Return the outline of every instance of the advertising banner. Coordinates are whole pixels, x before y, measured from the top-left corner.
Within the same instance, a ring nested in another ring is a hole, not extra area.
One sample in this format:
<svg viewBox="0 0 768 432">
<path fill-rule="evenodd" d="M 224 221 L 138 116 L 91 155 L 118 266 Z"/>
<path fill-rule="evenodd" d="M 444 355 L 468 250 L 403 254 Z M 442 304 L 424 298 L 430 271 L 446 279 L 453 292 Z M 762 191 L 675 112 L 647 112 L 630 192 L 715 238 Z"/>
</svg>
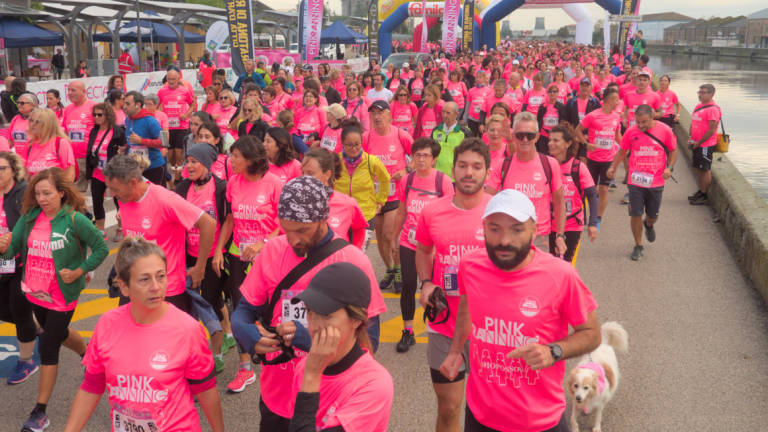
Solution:
<svg viewBox="0 0 768 432">
<path fill-rule="evenodd" d="M 460 12 L 461 5 L 460 4 L 460 0 L 445 0 L 445 14 L 443 18 L 443 29 L 442 33 L 443 39 L 442 43 L 445 51 L 452 54 L 456 52 L 457 33 L 456 29 Z"/>
<path fill-rule="evenodd" d="M 211 25 L 206 33 L 205 49 L 212 54 L 216 53 L 217 48 L 225 42 L 229 33 L 229 28 L 226 22 L 220 20 L 215 22 Z"/>
<path fill-rule="evenodd" d="M 473 35 L 474 13 L 474 0 L 465 0 L 464 6 L 463 21 L 463 46 L 465 51 L 471 51 L 473 47 Z"/>
<path fill-rule="evenodd" d="M 427 45 L 428 37 L 427 13 L 426 0 L 422 0 L 421 6 L 422 18 L 422 28 L 420 50 L 422 52 L 429 52 L 429 49 Z"/>
<path fill-rule="evenodd" d="M 379 44 L 379 31 L 378 8 L 378 4 L 376 0 L 371 0 L 368 11 L 368 39 L 369 59 L 369 63 L 373 60 L 380 61 Z"/>
<path fill-rule="evenodd" d="M 236 74 L 240 75 L 245 72 L 245 63 L 252 58 L 254 48 L 253 44 L 251 12 L 251 4 L 250 0 L 228 0 L 226 3 L 227 14 L 228 18 L 227 23 L 229 27 L 229 34 L 231 42 L 232 66 Z"/>
<path fill-rule="evenodd" d="M 307 0 L 307 12 L 306 53 L 307 53 L 306 58 L 311 61 L 320 55 L 320 40 L 322 27 L 323 13 L 323 0 Z"/>
<path fill-rule="evenodd" d="M 631 54 L 632 50 L 632 46 L 629 45 L 629 42 L 632 37 L 637 26 L 637 23 L 627 22 L 620 22 L 619 27 L 617 44 L 619 47 L 624 49 L 624 54 L 627 55 Z M 622 6 L 621 15 L 635 15 L 639 14 L 640 0 L 622 0 Z"/>
</svg>

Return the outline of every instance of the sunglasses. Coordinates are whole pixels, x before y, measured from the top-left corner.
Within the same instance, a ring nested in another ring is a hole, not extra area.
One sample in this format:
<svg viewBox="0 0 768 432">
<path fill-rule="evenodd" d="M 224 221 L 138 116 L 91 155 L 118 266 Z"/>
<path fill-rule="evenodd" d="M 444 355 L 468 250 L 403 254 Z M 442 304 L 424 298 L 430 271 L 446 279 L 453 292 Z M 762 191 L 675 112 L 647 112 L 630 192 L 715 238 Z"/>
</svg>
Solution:
<svg viewBox="0 0 768 432">
<path fill-rule="evenodd" d="M 93 113 L 93 117 L 102 117 L 105 115 L 102 113 Z"/>
<path fill-rule="evenodd" d="M 229 100 L 229 97 L 223 96 L 225 97 L 218 97 L 218 100 Z"/>
<path fill-rule="evenodd" d="M 534 140 L 536 138 L 537 134 L 538 133 L 532 132 L 515 132 L 515 136 L 518 140 L 523 141 L 524 139 L 530 141 Z"/>
<path fill-rule="evenodd" d="M 222 86 L 222 83 L 218 82 L 214 82 L 213 85 L 216 86 Z"/>
</svg>

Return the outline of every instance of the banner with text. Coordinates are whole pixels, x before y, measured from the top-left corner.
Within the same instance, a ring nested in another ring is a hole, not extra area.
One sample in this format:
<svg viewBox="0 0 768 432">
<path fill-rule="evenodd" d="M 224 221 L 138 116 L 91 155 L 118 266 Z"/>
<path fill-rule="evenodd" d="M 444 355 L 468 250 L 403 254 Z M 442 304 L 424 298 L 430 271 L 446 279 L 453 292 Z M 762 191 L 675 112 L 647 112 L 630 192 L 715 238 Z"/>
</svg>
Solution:
<svg viewBox="0 0 768 432">
<path fill-rule="evenodd" d="M 253 44 L 251 12 L 251 4 L 250 0 L 230 0 L 226 2 L 229 30 L 229 34 L 231 41 L 232 67 L 237 75 L 239 75 L 245 72 L 245 63 L 253 58 L 253 54 L 254 48 Z"/>
<path fill-rule="evenodd" d="M 445 0 L 445 14 L 443 18 L 443 27 L 442 31 L 443 37 L 443 46 L 446 51 L 447 52 L 452 54 L 456 52 L 457 33 L 456 29 L 461 8 L 460 0 Z"/>
<path fill-rule="evenodd" d="M 474 0 L 465 0 L 464 4 L 463 23 L 463 46 L 465 51 L 472 51 L 473 47 L 473 36 L 474 14 Z"/>
<path fill-rule="evenodd" d="M 379 47 L 379 31 L 378 8 L 378 4 L 376 0 L 372 0 L 369 5 L 368 16 L 368 39 L 369 59 L 369 63 L 374 60 L 378 61 L 380 60 Z"/>
<path fill-rule="evenodd" d="M 307 52 L 307 60 L 314 60 L 320 53 L 320 41 L 323 17 L 323 0 L 307 0 L 307 44 L 306 48 Z"/>
<path fill-rule="evenodd" d="M 429 49 L 427 45 L 428 37 L 428 32 L 426 0 L 422 0 L 421 6 L 422 12 L 422 28 L 420 50 L 422 52 L 429 52 Z"/>
<path fill-rule="evenodd" d="M 619 23 L 619 27 L 617 45 L 623 50 L 625 55 L 629 55 L 632 51 L 632 47 L 629 43 L 637 26 L 637 23 L 624 21 Z M 641 0 L 622 0 L 622 6 L 621 15 L 635 15 L 639 14 L 639 9 Z"/>
</svg>

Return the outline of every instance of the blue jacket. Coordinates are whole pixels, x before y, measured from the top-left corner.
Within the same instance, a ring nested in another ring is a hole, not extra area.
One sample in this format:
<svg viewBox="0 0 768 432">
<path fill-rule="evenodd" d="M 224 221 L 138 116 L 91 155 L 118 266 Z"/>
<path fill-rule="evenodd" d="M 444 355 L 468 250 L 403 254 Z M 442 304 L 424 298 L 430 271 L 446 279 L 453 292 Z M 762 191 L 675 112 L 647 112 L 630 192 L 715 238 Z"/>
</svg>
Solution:
<svg viewBox="0 0 768 432">
<path fill-rule="evenodd" d="M 264 89 L 267 85 L 262 75 L 255 71 L 251 73 L 250 78 L 252 78 L 255 84 Z M 243 80 L 250 76 L 246 73 L 239 76 L 233 89 L 234 92 L 239 93 L 240 91 Z"/>
<path fill-rule="evenodd" d="M 142 138 L 147 139 L 160 139 L 161 128 L 159 122 L 147 111 L 142 109 L 135 117 L 126 117 L 125 121 L 126 139 L 129 147 L 129 151 L 137 152 L 135 148 L 143 148 L 142 146 L 134 144 L 130 142 L 130 137 L 134 132 Z M 159 148 L 148 147 L 148 156 L 150 163 L 149 169 L 156 168 L 164 165 L 165 161 Z"/>
</svg>

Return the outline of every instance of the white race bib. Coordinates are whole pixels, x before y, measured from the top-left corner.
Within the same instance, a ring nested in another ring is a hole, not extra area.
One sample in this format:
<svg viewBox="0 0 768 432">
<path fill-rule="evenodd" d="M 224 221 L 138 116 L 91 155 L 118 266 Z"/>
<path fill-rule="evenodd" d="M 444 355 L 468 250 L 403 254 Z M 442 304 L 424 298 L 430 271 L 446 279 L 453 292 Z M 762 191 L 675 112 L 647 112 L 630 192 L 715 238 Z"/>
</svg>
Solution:
<svg viewBox="0 0 768 432">
<path fill-rule="evenodd" d="M 149 155 L 148 148 L 145 146 L 130 146 L 129 149 L 129 153 L 132 154 L 136 154 L 145 157 L 149 160 Z"/>
<path fill-rule="evenodd" d="M 631 175 L 631 179 L 632 183 L 638 186 L 647 188 L 651 186 L 655 177 L 652 174 L 640 172 L 633 172 Z"/>
<path fill-rule="evenodd" d="M 98 161 L 98 169 L 103 170 L 105 169 L 106 163 L 107 163 L 106 158 L 102 158 L 100 157 Z"/>
<path fill-rule="evenodd" d="M 394 181 L 390 181 L 389 186 L 389 192 L 388 196 L 390 197 L 395 195 L 396 189 L 396 185 Z"/>
<path fill-rule="evenodd" d="M 529 98 L 529 105 L 536 106 L 536 105 L 540 105 L 542 102 L 542 97 L 533 97 Z"/>
<path fill-rule="evenodd" d="M 128 414 L 116 408 L 112 410 L 112 417 L 113 431 L 118 432 L 161 432 L 155 421 L 148 412 L 137 412 L 135 411 Z"/>
<path fill-rule="evenodd" d="M 545 127 L 553 127 L 557 125 L 558 121 L 558 117 L 554 116 L 545 116 L 543 122 Z"/>
<path fill-rule="evenodd" d="M 408 242 L 415 246 L 417 246 L 417 242 L 415 238 L 416 233 L 415 229 L 410 229 L 408 232 L 407 239 L 408 237 Z"/>
<path fill-rule="evenodd" d="M 15 263 L 15 259 L 11 259 L 9 260 L 0 260 L 0 274 L 11 274 L 15 273 L 15 267 L 16 267 Z"/>
<path fill-rule="evenodd" d="M 169 127 L 175 128 L 180 127 L 180 118 L 176 117 L 169 117 L 168 119 L 169 123 Z"/>
<path fill-rule="evenodd" d="M 69 131 L 68 135 L 70 142 L 83 142 L 85 141 L 84 137 L 84 133 L 81 131 Z"/>
<path fill-rule="evenodd" d="M 614 140 L 612 139 L 595 137 L 595 142 L 594 144 L 600 149 L 609 150 L 613 148 Z"/>
<path fill-rule="evenodd" d="M 329 137 L 324 137 L 319 145 L 323 148 L 331 152 L 334 152 L 338 143 L 334 140 L 327 138 Z"/>
<path fill-rule="evenodd" d="M 308 326 L 307 317 L 307 310 L 305 305 L 302 301 L 295 304 L 291 304 L 291 299 L 297 295 L 297 292 L 289 291 L 284 291 L 281 293 L 282 303 L 282 322 L 297 321 L 306 327 Z"/>
</svg>

